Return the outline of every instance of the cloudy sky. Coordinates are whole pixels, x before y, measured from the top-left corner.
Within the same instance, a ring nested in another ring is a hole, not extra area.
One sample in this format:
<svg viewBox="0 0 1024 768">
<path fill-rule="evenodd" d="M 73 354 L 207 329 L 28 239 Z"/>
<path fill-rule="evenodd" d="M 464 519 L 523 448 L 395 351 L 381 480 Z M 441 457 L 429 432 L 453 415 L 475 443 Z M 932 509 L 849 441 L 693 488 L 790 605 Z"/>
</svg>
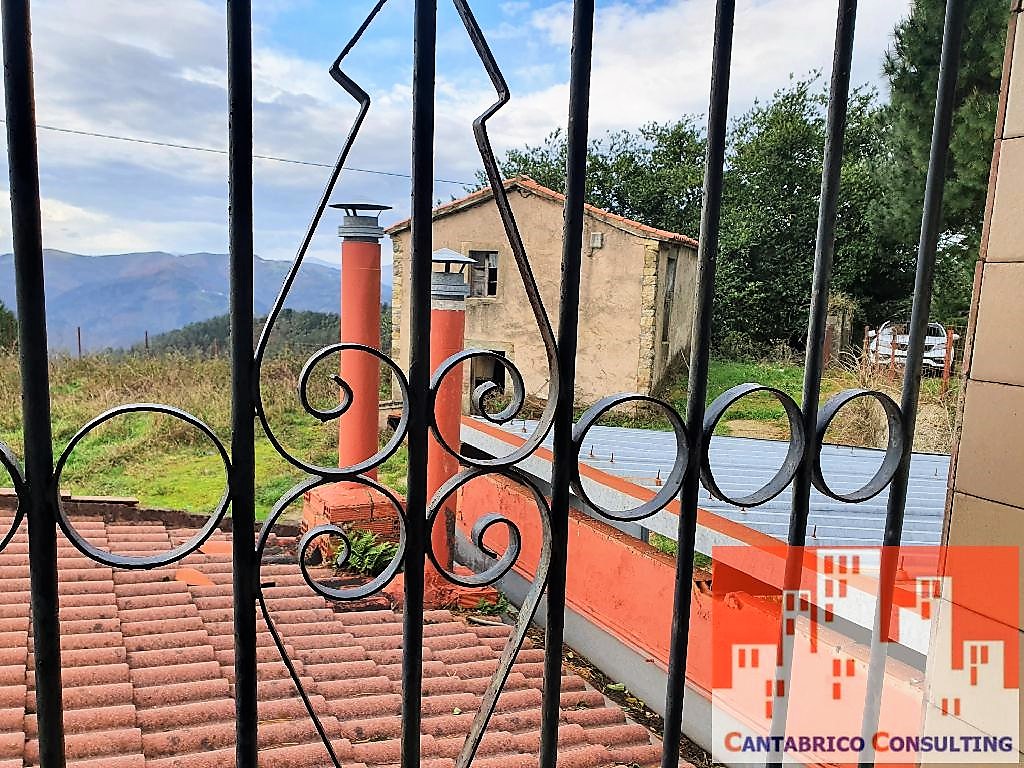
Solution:
<svg viewBox="0 0 1024 768">
<path fill-rule="evenodd" d="M 225 3 L 212 0 L 37 0 L 33 4 L 38 119 L 41 125 L 217 149 L 226 148 Z M 89 254 L 152 250 L 225 252 L 226 248 L 226 159 L 222 154 L 159 147 L 44 130 L 39 131 L 45 246 Z M 255 0 L 254 65 L 256 153 L 318 163 L 332 163 L 355 112 L 352 102 L 327 74 L 328 67 L 374 0 Z M 592 127 L 594 133 L 706 111 L 714 0 L 598 0 Z M 350 57 L 346 70 L 371 94 L 375 103 L 348 165 L 385 174 L 353 171 L 344 174 L 336 197 L 387 203 L 397 208 L 386 223 L 404 216 L 408 209 L 409 134 L 412 0 L 391 0 Z M 551 0 L 476 0 L 474 8 L 513 90 L 513 102 L 491 122 L 496 149 L 537 142 L 566 120 L 571 3 Z M 736 113 L 785 84 L 790 74 L 830 68 L 836 0 L 738 0 L 731 108 Z M 465 190 L 480 165 L 471 134 L 471 121 L 494 96 L 450 3 L 440 0 L 436 198 L 445 200 Z M 256 250 L 263 257 L 291 258 L 326 179 L 326 169 L 257 159 L 255 164 Z M 880 84 L 880 62 L 895 22 L 907 12 L 910 0 L 861 0 L 853 82 Z M 337 261 L 336 217 L 328 215 L 311 254 L 323 260 Z M 11 250 L 5 149 L 0 191 L 0 252 Z"/>
</svg>

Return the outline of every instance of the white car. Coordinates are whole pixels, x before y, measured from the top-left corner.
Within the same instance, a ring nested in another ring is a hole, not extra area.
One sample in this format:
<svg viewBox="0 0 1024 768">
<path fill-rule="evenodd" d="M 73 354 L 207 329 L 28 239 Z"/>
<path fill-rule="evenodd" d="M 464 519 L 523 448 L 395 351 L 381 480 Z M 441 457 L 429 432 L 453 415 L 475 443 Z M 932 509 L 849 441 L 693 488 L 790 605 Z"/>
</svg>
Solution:
<svg viewBox="0 0 1024 768">
<path fill-rule="evenodd" d="M 896 364 L 905 365 L 909 340 L 908 324 L 888 321 L 876 331 L 872 330 L 868 331 L 868 359 L 874 365 L 889 365 L 894 355 Z M 923 356 L 923 364 L 925 368 L 942 370 L 945 364 L 947 349 L 947 330 L 941 323 L 929 322 Z M 950 366 L 953 367 L 955 351 L 955 342 L 960 338 L 958 334 L 952 333 L 954 348 L 949 351 Z"/>
</svg>

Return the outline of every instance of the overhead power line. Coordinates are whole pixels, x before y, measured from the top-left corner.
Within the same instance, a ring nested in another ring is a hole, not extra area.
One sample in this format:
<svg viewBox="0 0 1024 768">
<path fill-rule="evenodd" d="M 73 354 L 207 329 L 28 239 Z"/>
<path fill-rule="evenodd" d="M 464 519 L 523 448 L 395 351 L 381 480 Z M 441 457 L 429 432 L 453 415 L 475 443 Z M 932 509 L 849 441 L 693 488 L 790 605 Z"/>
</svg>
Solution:
<svg viewBox="0 0 1024 768">
<path fill-rule="evenodd" d="M 228 151 L 224 149 L 124 136 L 69 128 L 37 123 L 36 127 L 41 130 L 73 135 L 167 148 L 223 155 L 227 155 Z M 333 164 L 323 163 L 271 155 L 253 154 L 254 159 L 297 165 L 325 168 L 334 168 Z M 398 172 L 343 166 L 346 171 L 391 177 L 411 178 L 410 174 Z M 474 182 L 437 178 L 434 182 L 467 186 L 475 186 Z M 0 118 L 0 124 L 6 124 L 6 120 Z"/>
</svg>

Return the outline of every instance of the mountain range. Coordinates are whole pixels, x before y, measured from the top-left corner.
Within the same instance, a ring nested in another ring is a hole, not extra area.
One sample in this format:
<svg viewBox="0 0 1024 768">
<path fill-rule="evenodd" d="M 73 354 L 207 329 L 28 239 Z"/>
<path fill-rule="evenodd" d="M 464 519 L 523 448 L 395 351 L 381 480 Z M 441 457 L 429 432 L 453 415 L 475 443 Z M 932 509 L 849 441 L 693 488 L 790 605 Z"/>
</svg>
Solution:
<svg viewBox="0 0 1024 768">
<path fill-rule="evenodd" d="M 77 330 L 80 326 L 84 351 L 129 347 L 141 341 L 147 332 L 152 336 L 226 313 L 229 307 L 228 255 L 208 253 L 176 254 L 157 252 L 89 256 L 48 249 L 44 253 L 49 347 L 57 352 L 77 349 Z M 284 304 L 291 309 L 335 313 L 339 312 L 340 269 L 321 261 L 306 259 Z M 254 271 L 254 315 L 265 316 L 272 306 L 291 262 L 256 257 Z M 0 254 L 0 302 L 13 309 L 15 305 L 15 285 L 12 254 Z M 382 303 L 391 302 L 391 269 L 384 267 L 382 281 Z"/>
</svg>

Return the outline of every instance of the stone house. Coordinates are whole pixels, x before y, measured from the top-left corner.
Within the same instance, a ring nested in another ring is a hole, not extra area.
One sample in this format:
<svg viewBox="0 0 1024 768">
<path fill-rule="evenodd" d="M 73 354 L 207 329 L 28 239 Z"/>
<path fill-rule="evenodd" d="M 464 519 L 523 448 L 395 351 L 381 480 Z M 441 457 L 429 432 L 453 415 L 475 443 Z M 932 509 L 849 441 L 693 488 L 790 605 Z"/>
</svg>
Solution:
<svg viewBox="0 0 1024 768">
<path fill-rule="evenodd" d="M 652 393 L 673 360 L 689 354 L 696 283 L 696 241 L 685 235 L 659 230 L 588 205 L 585 218 L 577 365 L 577 397 L 584 403 L 618 392 Z M 475 260 L 467 272 L 472 292 L 466 303 L 466 347 L 494 350 L 513 361 L 523 375 L 529 395 L 545 396 L 548 368 L 543 344 L 489 187 L 436 208 L 433 215 L 433 249 L 449 248 Z M 564 196 L 523 176 L 504 182 L 551 325 L 556 327 L 559 302 Z M 411 223 L 407 220 L 388 228 L 394 255 L 393 322 L 393 356 L 405 370 L 409 363 L 410 286 L 407 280 Z M 488 379 L 504 383 L 501 366 L 480 358 L 466 373 L 466 392 Z"/>
</svg>

